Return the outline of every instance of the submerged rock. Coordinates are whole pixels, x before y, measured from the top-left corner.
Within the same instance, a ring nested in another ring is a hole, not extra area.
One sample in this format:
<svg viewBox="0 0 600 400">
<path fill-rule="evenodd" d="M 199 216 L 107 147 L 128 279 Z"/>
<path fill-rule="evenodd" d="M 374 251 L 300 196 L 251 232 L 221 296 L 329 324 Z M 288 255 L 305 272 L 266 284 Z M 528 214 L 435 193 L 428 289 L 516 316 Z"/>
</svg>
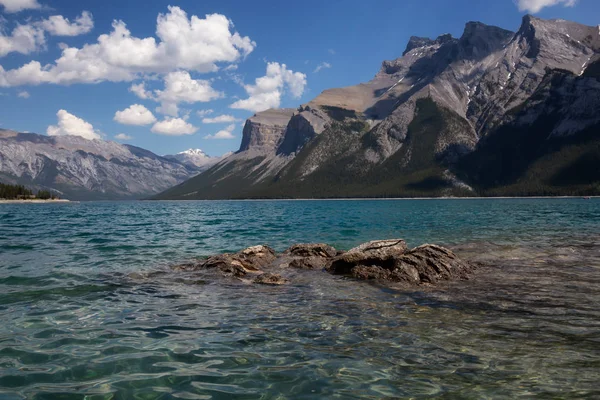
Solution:
<svg viewBox="0 0 600 400">
<path fill-rule="evenodd" d="M 217 269 L 224 274 L 236 277 L 242 277 L 249 273 L 260 273 L 259 269 L 254 267 L 251 263 L 245 262 L 245 260 L 237 254 L 225 254 L 221 255 L 215 256 L 209 258 L 203 263 L 199 265 L 199 269 Z"/>
<path fill-rule="evenodd" d="M 255 268 L 262 268 L 267 266 L 271 264 L 276 259 L 276 255 L 275 251 L 271 248 L 262 244 L 257 246 L 253 246 L 246 249 L 242 250 L 239 254 L 246 262 L 251 264 Z"/>
<path fill-rule="evenodd" d="M 428 244 L 409 250 L 403 241 L 398 241 L 395 246 L 392 241 L 381 241 L 382 242 L 370 242 L 353 249 L 346 253 L 333 259 L 328 269 L 330 273 L 338 275 L 348 275 L 361 280 L 379 280 L 417 284 L 434 284 L 439 281 L 468 278 L 468 274 L 473 271 L 474 266 L 456 256 L 451 250 L 435 245 Z M 387 242 L 388 246 L 383 243 Z"/>
<path fill-rule="evenodd" d="M 276 286 L 277 285 L 283 285 L 289 282 L 289 280 L 285 278 L 278 274 L 268 273 L 263 273 L 255 278 L 253 282 L 257 284 L 272 285 Z"/>
<path fill-rule="evenodd" d="M 324 270 L 334 275 L 345 275 L 360 280 L 374 280 L 405 283 L 413 285 L 430 284 L 456 279 L 468 279 L 468 274 L 474 270 L 473 264 L 462 260 L 450 250 L 436 245 L 427 244 L 409 250 L 403 239 L 392 239 L 367 242 L 344 253 L 326 244 L 298 244 L 290 247 L 283 253 L 278 255 L 273 249 L 265 245 L 253 246 L 236 253 L 229 253 L 213 256 L 203 260 L 173 266 L 172 270 L 189 271 L 217 271 L 222 275 L 246 280 L 249 275 L 254 275 L 253 284 L 281 285 L 289 282 L 288 277 L 278 274 L 295 275 L 302 272 L 291 272 L 288 267 L 307 270 Z"/>
<path fill-rule="evenodd" d="M 329 245 L 320 243 L 318 244 L 297 244 L 292 246 L 285 251 L 285 254 L 301 257 L 311 257 L 311 256 L 328 258 L 338 255 L 338 251 L 333 247 Z"/>
<path fill-rule="evenodd" d="M 394 258 L 404 254 L 408 249 L 404 240 L 400 239 L 392 239 L 388 240 L 380 240 L 368 242 L 354 248 L 340 255 L 333 259 L 328 269 L 331 273 L 335 274 L 350 275 L 354 267 L 359 266 L 375 266 L 382 267 L 388 270 L 392 268 L 394 262 Z"/>
<path fill-rule="evenodd" d="M 461 259 L 452 251 L 443 247 L 431 244 L 425 244 L 409 251 L 398 258 L 394 267 L 395 271 L 402 272 L 403 275 L 410 276 L 416 282 L 417 275 L 420 282 L 434 284 L 440 281 L 446 280 L 467 279 L 469 274 L 475 269 L 474 265 Z"/>
<path fill-rule="evenodd" d="M 210 257 L 202 261 L 196 262 L 190 262 L 170 267 L 175 270 L 192 271 L 216 269 L 226 276 L 232 276 L 240 278 L 250 274 L 255 274 L 262 273 L 261 269 L 267 267 L 276 260 L 275 251 L 268 246 L 258 245 L 243 250 L 238 253 L 227 253 Z"/>
<path fill-rule="evenodd" d="M 321 257 L 317 257 L 311 256 L 312 257 L 300 258 L 296 258 L 290 261 L 288 265 L 292 268 L 299 269 L 306 269 L 310 270 L 326 268 L 329 263 L 330 263 L 330 259 Z"/>
<path fill-rule="evenodd" d="M 322 269 L 329 265 L 331 259 L 339 254 L 335 248 L 326 244 L 296 244 L 287 249 L 283 254 L 292 258 L 288 263 L 289 267 L 300 269 Z"/>
<path fill-rule="evenodd" d="M 368 256 L 379 257 L 386 257 L 396 255 L 400 253 L 403 253 L 408 250 L 406 243 L 403 239 L 388 239 L 386 240 L 378 240 L 367 242 L 349 250 L 347 253 L 362 253 Z"/>
</svg>

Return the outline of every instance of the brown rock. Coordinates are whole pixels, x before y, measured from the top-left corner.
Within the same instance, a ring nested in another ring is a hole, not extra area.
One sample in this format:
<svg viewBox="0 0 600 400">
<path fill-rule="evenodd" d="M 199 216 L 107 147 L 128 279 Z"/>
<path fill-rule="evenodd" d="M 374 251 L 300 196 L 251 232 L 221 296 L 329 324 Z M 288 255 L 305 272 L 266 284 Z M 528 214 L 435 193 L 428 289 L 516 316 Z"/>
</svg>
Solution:
<svg viewBox="0 0 600 400">
<path fill-rule="evenodd" d="M 314 257 L 296 258 L 289 263 L 289 267 L 300 269 L 322 269 L 326 267 L 329 263 L 329 258 L 318 257 Z"/>
<path fill-rule="evenodd" d="M 245 265 L 246 267 L 250 266 L 257 269 L 263 268 L 269 265 L 275 261 L 276 257 L 275 251 L 271 248 L 265 245 L 260 245 L 256 246 L 253 246 L 243 250 L 238 255 L 245 260 Z"/>
<path fill-rule="evenodd" d="M 288 263 L 289 267 L 301 269 L 322 269 L 329 265 L 331 258 L 336 256 L 338 253 L 336 249 L 329 245 L 320 243 L 321 244 L 296 244 L 287 249 L 284 253 L 287 256 L 294 258 Z"/>
<path fill-rule="evenodd" d="M 390 240 L 381 240 L 368 242 L 352 249 L 345 253 L 334 258 L 331 263 L 328 269 L 332 274 L 351 274 L 352 269 L 357 266 L 379 266 L 388 269 L 392 269 L 394 262 L 394 257 L 398 257 L 407 251 L 407 247 L 405 241 L 401 239 L 394 239 Z"/>
<path fill-rule="evenodd" d="M 232 254 L 228 253 L 210 257 L 204 261 L 197 264 L 193 267 L 193 270 L 206 269 L 217 269 L 225 275 L 229 276 L 242 277 L 248 274 L 255 273 L 261 273 L 263 268 L 272 263 L 276 258 L 274 250 L 267 246 L 260 245 L 247 248 L 238 253 Z"/>
<path fill-rule="evenodd" d="M 223 254 L 208 258 L 205 262 L 200 265 L 200 269 L 217 269 L 225 275 L 237 277 L 242 277 L 251 272 L 257 272 L 258 270 L 253 267 L 248 263 L 248 269 L 244 264 L 242 258 L 235 254 Z"/>
<path fill-rule="evenodd" d="M 301 269 L 327 269 L 330 273 L 338 275 L 348 275 L 360 280 L 377 280 L 415 284 L 434 284 L 443 280 L 466 279 L 474 268 L 473 264 L 463 261 L 448 249 L 435 245 L 427 244 L 408 250 L 404 241 L 399 239 L 368 242 L 340 255 L 333 247 L 323 244 L 301 244 L 290 247 L 282 256 L 278 257 L 273 249 L 263 245 L 250 247 L 237 253 L 230 253 L 213 256 L 201 261 L 192 261 L 172 267 L 172 269 L 182 271 L 215 270 L 222 275 L 240 278 L 255 275 L 254 283 L 274 285 L 284 284 L 288 280 L 277 274 L 265 272 L 280 267 L 289 267 Z"/>
<path fill-rule="evenodd" d="M 382 280 L 415 284 L 432 284 L 442 280 L 461 279 L 466 279 L 469 273 L 474 269 L 473 265 L 460 259 L 451 251 L 442 247 L 428 244 L 420 246 L 411 250 L 403 250 L 404 242 L 401 244 L 393 245 L 388 249 L 377 244 L 375 248 L 370 244 L 362 245 L 344 254 L 333 259 L 328 269 L 333 274 L 349 275 L 359 280 Z M 395 251 L 390 249 L 395 247 Z"/>
<path fill-rule="evenodd" d="M 365 256 L 381 258 L 386 258 L 390 256 L 394 256 L 406 252 L 408 249 L 404 240 L 400 239 L 389 239 L 387 240 L 378 240 L 367 242 L 349 250 L 347 253 L 363 253 Z"/>
<path fill-rule="evenodd" d="M 403 272 L 414 280 L 418 275 L 418 280 L 423 283 L 435 283 L 442 280 L 463 279 L 467 279 L 469 274 L 475 269 L 474 265 L 462 260 L 450 250 L 440 246 L 430 244 L 426 244 L 413 249 L 396 259 L 394 270 Z"/>
<path fill-rule="evenodd" d="M 314 257 L 329 258 L 337 256 L 337 250 L 331 246 L 324 244 L 296 244 L 287 249 L 284 253 L 292 256 L 303 257 Z"/>
<path fill-rule="evenodd" d="M 362 280 L 390 280 L 391 276 L 391 271 L 387 269 L 381 267 L 375 266 L 362 266 L 361 265 L 354 267 L 351 271 L 351 276 L 357 279 Z"/>
</svg>

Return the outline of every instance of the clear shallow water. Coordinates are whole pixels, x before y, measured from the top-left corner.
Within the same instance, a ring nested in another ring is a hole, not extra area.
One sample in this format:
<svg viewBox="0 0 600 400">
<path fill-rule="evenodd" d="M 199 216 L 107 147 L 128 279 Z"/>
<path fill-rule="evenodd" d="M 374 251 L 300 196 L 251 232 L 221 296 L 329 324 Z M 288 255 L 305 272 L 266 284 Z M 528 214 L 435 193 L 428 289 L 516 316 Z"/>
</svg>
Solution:
<svg viewBox="0 0 600 400">
<path fill-rule="evenodd" d="M 140 202 L 22 205 L 0 205 L 0 399 L 77 399 L 336 398 L 599 398 L 600 371 L 600 201 L 573 199 L 519 200 L 329 201 L 179 202 Z M 327 242 L 343 250 L 370 239 L 404 237 L 411 246 L 432 242 L 451 246 L 462 256 L 487 263 L 470 281 L 453 283 L 436 289 L 408 292 L 349 280 L 311 272 L 298 272 L 291 285 L 276 288 L 247 285 L 232 280 L 206 281 L 201 276 L 167 272 L 169 263 L 264 243 L 281 250 L 296 242 Z"/>
</svg>

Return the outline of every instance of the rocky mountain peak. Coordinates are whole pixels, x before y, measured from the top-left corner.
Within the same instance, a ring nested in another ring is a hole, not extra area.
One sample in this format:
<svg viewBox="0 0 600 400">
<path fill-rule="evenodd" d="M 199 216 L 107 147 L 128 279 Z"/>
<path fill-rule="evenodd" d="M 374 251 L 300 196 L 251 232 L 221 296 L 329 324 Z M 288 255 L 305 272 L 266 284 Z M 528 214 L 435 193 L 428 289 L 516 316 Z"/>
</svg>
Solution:
<svg viewBox="0 0 600 400">
<path fill-rule="evenodd" d="M 525 57 L 534 61 L 539 65 L 539 69 L 544 68 L 568 70 L 577 75 L 581 75 L 589 64 L 593 62 L 595 57 L 600 51 L 600 30 L 595 26 L 588 26 L 574 22 L 559 19 L 545 20 L 527 14 L 523 19 L 521 27 L 515 36 L 515 43 L 522 49 L 526 50 Z"/>
<path fill-rule="evenodd" d="M 446 33 L 448 34 L 443 34 L 439 36 L 434 40 L 426 37 L 411 36 L 405 50 L 402 54 L 403 57 L 412 50 L 418 48 L 435 45 L 442 45 L 455 40 L 450 33 Z"/>
<path fill-rule="evenodd" d="M 484 24 L 485 23 L 471 21 L 466 23 L 464 31 L 459 41 L 460 46 L 463 51 L 463 56 L 477 58 L 486 56 L 490 53 L 499 49 L 506 45 L 514 36 L 514 32 L 497 27 Z"/>
<path fill-rule="evenodd" d="M 441 45 L 454 41 L 455 39 L 450 33 L 446 33 L 439 36 L 437 38 L 435 41 L 435 42 L 440 44 Z"/>
<path fill-rule="evenodd" d="M 165 155 L 164 157 L 171 160 L 175 160 L 183 164 L 188 166 L 200 168 L 202 170 L 208 168 L 222 159 L 222 157 L 212 157 L 206 154 L 203 150 L 199 149 L 189 149 L 173 155 Z"/>
<path fill-rule="evenodd" d="M 208 157 L 206 153 L 203 150 L 199 149 L 188 149 L 177 154 L 181 154 L 193 156 L 199 156 Z"/>
<path fill-rule="evenodd" d="M 535 37 L 535 27 L 533 22 L 536 18 L 529 14 L 522 17 L 522 23 L 519 30 L 518 29 L 517 35 L 527 40 L 532 41 Z"/>
<path fill-rule="evenodd" d="M 429 45 L 434 41 L 429 38 L 425 37 L 411 36 L 408 43 L 407 44 L 406 48 L 402 54 L 403 56 L 405 55 L 413 49 L 423 47 Z"/>
<path fill-rule="evenodd" d="M 547 20 L 535 17 L 531 15 L 525 15 L 522 20 L 522 24 L 517 34 L 531 40 L 545 40 L 549 41 L 553 39 L 560 38 L 586 46 L 597 51 L 600 50 L 600 28 L 597 26 L 589 26 L 574 22 L 561 19 L 553 19 Z"/>
</svg>

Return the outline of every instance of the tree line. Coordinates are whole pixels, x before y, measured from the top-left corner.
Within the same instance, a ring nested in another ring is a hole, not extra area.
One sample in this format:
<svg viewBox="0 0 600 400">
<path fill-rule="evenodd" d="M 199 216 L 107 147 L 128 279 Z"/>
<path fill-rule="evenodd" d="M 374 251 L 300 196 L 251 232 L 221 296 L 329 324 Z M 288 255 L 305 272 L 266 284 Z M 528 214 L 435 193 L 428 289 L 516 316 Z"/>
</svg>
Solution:
<svg viewBox="0 0 600 400">
<path fill-rule="evenodd" d="M 0 199 L 6 199 L 10 200 L 19 199 L 39 199 L 46 200 L 51 199 L 55 199 L 58 197 L 53 193 L 46 190 L 39 190 L 35 195 L 33 191 L 22 185 L 13 185 L 0 183 Z"/>
</svg>

